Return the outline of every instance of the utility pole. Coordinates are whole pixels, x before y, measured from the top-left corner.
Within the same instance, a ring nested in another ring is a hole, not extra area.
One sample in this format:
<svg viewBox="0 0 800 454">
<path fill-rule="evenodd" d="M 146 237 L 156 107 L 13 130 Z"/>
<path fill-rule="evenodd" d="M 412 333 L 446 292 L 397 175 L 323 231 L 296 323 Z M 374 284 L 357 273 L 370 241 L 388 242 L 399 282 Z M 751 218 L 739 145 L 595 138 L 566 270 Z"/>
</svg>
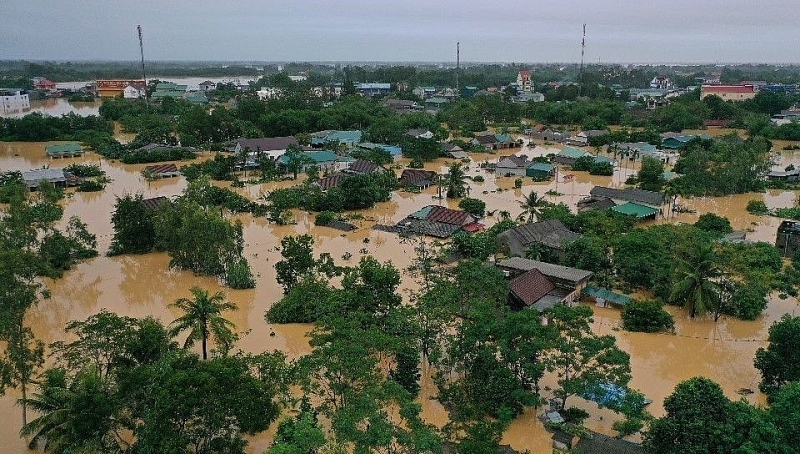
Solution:
<svg viewBox="0 0 800 454">
<path fill-rule="evenodd" d="M 581 45 L 581 54 L 580 71 L 579 73 L 581 82 L 582 82 L 582 78 L 584 65 L 585 43 L 586 24 L 584 22 L 583 27 L 583 33 Z"/>
</svg>

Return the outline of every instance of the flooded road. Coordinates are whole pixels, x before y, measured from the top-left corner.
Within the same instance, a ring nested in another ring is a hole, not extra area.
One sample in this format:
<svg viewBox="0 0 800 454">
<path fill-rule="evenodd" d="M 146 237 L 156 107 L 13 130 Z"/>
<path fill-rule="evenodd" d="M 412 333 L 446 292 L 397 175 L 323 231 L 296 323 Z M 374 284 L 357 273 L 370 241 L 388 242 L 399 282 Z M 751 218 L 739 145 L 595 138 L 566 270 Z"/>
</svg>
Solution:
<svg viewBox="0 0 800 454">
<path fill-rule="evenodd" d="M 236 347 L 251 352 L 279 349 L 293 359 L 309 352 L 306 325 L 272 325 L 265 322 L 263 313 L 283 295 L 275 279 L 274 264 L 280 259 L 279 246 L 283 236 L 308 233 L 315 237 L 315 253 L 329 252 L 340 264 L 346 251 L 354 255 L 348 263 L 357 264 L 363 247 L 380 261 L 390 261 L 401 270 L 409 265 L 414 248 L 394 234 L 372 230 L 374 223 L 394 223 L 427 204 L 443 204 L 455 208 L 456 202 L 436 199 L 436 186 L 419 193 L 395 192 L 390 201 L 364 213 L 364 219 L 353 222 L 360 228 L 349 233 L 313 225 L 313 215 L 295 209 L 296 225 L 278 226 L 248 215 L 237 216 L 244 224 L 245 252 L 257 281 L 256 289 L 235 291 L 222 287 L 215 278 L 195 276 L 191 273 L 168 270 L 169 257 L 161 252 L 138 256 L 105 257 L 112 235 L 110 218 L 117 195 L 141 192 L 145 198 L 179 195 L 187 185 L 181 177 L 148 182 L 139 174 L 145 165 L 129 165 L 105 160 L 90 152 L 81 157 L 52 160 L 44 156 L 45 143 L 0 143 L 0 170 L 25 170 L 46 166 L 65 166 L 73 162 L 99 163 L 113 181 L 100 193 L 73 193 L 64 201 L 65 221 L 72 215 L 80 216 L 98 238 L 99 257 L 83 263 L 65 274 L 64 279 L 44 281 L 53 294 L 30 311 L 27 322 L 38 337 L 47 343 L 63 339 L 64 324 L 72 320 L 82 320 L 104 308 L 122 315 L 142 317 L 151 315 L 168 324 L 180 314 L 167 306 L 176 299 L 188 296 L 190 287 L 200 286 L 212 292 L 221 291 L 240 308 L 229 317 L 243 335 Z M 800 314 L 797 300 L 772 298 L 766 313 L 756 321 L 746 322 L 724 318 L 717 322 L 689 320 L 682 309 L 669 308 L 676 318 L 676 335 L 631 333 L 619 330 L 619 310 L 595 307 L 595 331 L 617 337 L 620 347 L 632 354 L 633 386 L 655 401 L 650 409 L 657 417 L 663 414 L 662 401 L 680 381 L 700 374 L 720 382 L 728 397 L 736 400 L 738 388 L 757 389 L 759 377 L 752 364 L 755 350 L 765 345 L 769 326 L 784 313 Z M 507 210 L 514 219 L 522 212 L 518 201 L 533 190 L 541 195 L 550 190 L 549 201 L 566 203 L 574 212 L 577 201 L 588 194 L 594 185 L 621 186 L 637 166 L 632 163 L 617 169 L 613 177 L 600 177 L 560 169 L 557 181 L 538 183 L 526 178 L 521 189 L 514 189 L 514 177 L 498 177 L 479 168 L 479 161 L 497 161 L 497 155 L 475 155 L 467 174 L 486 178 L 482 183 L 470 182 L 470 196 L 485 200 L 489 210 L 499 210 L 484 222 L 490 225 L 498 221 L 499 211 Z M 659 222 L 694 223 L 700 213 L 711 212 L 728 217 L 735 228 L 747 230 L 749 239 L 773 242 L 779 219 L 749 215 L 744 208 L 750 199 L 764 200 L 770 208 L 794 205 L 797 194 L 793 191 L 774 191 L 721 198 L 698 198 L 678 201 L 698 214 L 677 214 Z M 529 450 L 534 454 L 551 453 L 550 437 L 531 409 L 515 420 L 503 438 L 517 450 Z M 18 434 L 21 408 L 15 406 L 16 390 L 10 390 L 0 401 L 0 418 L 8 423 L 0 425 L 0 454 L 28 453 Z M 432 397 L 437 393 L 429 376 L 425 376 L 420 399 L 425 419 L 440 426 L 446 422 L 447 413 Z M 593 410 L 587 424 L 588 428 L 612 434 L 611 427 L 616 415 L 576 398 L 571 403 Z M 255 437 L 248 452 L 258 453 L 269 447 L 272 431 Z M 274 188 L 278 183 L 247 187 L 239 190 L 253 198 Z M 451 160 L 442 159 L 426 164 L 426 168 L 444 172 Z M 537 148 L 514 149 L 520 155 L 553 152 Z M 416 285 L 405 275 L 402 284 L 404 298 Z M 763 397 L 758 392 L 747 397 L 752 403 L 763 404 Z M 555 378 L 547 376 L 542 385 L 552 385 Z"/>
</svg>

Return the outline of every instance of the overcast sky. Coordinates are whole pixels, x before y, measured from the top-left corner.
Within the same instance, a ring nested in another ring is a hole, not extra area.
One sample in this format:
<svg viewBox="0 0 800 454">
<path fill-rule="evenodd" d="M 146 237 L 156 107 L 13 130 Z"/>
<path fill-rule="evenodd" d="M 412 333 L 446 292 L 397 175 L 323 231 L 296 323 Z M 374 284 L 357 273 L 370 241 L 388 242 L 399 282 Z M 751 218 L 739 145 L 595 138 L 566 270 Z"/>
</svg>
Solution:
<svg viewBox="0 0 800 454">
<path fill-rule="evenodd" d="M 280 0 L 139 0 L 4 0 L 0 16 L 0 59 L 63 60 L 138 60 L 139 51 L 135 25 L 143 25 L 146 60 L 365 61 L 455 61 L 455 43 L 460 40 L 462 61 L 538 62 L 580 62 L 581 24 L 586 23 L 586 62 L 679 63 L 701 62 L 722 63 L 745 62 L 800 63 L 800 0 L 586 0 L 582 1 L 522 0 Z"/>
</svg>

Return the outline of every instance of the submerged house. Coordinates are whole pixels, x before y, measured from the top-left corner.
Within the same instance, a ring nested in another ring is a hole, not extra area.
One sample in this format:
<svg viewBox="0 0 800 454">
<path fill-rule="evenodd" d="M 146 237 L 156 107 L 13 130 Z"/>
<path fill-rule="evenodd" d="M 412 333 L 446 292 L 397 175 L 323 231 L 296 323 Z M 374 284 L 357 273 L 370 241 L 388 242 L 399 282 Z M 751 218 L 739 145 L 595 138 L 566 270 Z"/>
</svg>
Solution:
<svg viewBox="0 0 800 454">
<path fill-rule="evenodd" d="M 181 174 L 175 163 L 168 164 L 163 164 L 146 166 L 141 173 L 147 178 L 164 178 L 175 177 L 181 175 Z"/>
<path fill-rule="evenodd" d="M 526 170 L 531 163 L 525 156 L 520 156 L 512 155 L 510 156 L 501 156 L 495 168 L 496 175 L 501 176 L 526 176 Z"/>
<path fill-rule="evenodd" d="M 477 222 L 477 218 L 473 215 L 465 211 L 455 210 L 449 208 L 436 205 L 429 205 L 411 214 L 399 222 L 395 227 L 397 231 L 430 236 L 441 238 L 447 238 L 460 231 L 473 231 L 480 230 L 483 226 Z"/>
<path fill-rule="evenodd" d="M 799 249 L 800 251 L 800 222 L 785 220 L 783 220 L 778 228 L 775 245 L 783 257 L 792 258 Z"/>
<path fill-rule="evenodd" d="M 536 244 L 539 244 L 547 248 L 561 260 L 564 260 L 564 248 L 570 242 L 580 237 L 580 234 L 571 231 L 560 221 L 556 219 L 549 219 L 549 220 L 518 226 L 501 233 L 497 235 L 497 240 L 502 250 L 506 250 L 509 255 L 521 257 L 525 255 L 527 249 Z"/>
<path fill-rule="evenodd" d="M 290 145 L 299 146 L 297 139 L 293 136 L 285 136 L 287 137 L 252 138 L 254 139 L 241 138 L 236 140 L 233 152 L 240 153 L 245 149 L 249 149 L 249 154 L 255 157 L 261 155 L 265 155 L 272 159 L 276 159 L 285 154 Z"/>
<path fill-rule="evenodd" d="M 437 172 L 420 169 L 404 169 L 402 172 L 398 182 L 401 187 L 410 188 L 424 189 L 437 183 L 438 176 Z"/>
<path fill-rule="evenodd" d="M 327 143 L 334 142 L 344 146 L 350 147 L 354 146 L 360 142 L 363 134 L 360 130 L 355 130 L 337 131 L 327 130 L 312 134 L 311 141 L 311 146 L 317 148 L 324 147 Z"/>
<path fill-rule="evenodd" d="M 572 167 L 578 159 L 587 156 L 593 156 L 587 151 L 569 147 L 566 147 L 553 157 L 553 161 L 559 164 Z"/>
<path fill-rule="evenodd" d="M 31 190 L 36 190 L 43 180 L 60 187 L 75 186 L 81 181 L 76 177 L 68 173 L 62 168 L 40 168 L 21 172 L 23 180 L 28 188 Z"/>
<path fill-rule="evenodd" d="M 79 156 L 83 155 L 84 151 L 79 143 L 73 143 L 60 144 L 56 145 L 50 145 L 45 147 L 45 152 L 48 157 L 54 158 L 58 158 Z"/>
<path fill-rule="evenodd" d="M 515 282 L 517 278 L 535 271 L 545 277 L 554 288 L 544 284 L 542 279 L 535 274 L 531 274 L 527 278 L 517 282 L 517 287 L 523 290 L 516 296 L 520 302 L 530 301 L 530 297 L 540 294 L 558 298 L 557 302 L 570 304 L 579 300 L 581 293 L 587 286 L 589 281 L 593 277 L 593 272 L 585 270 L 516 257 L 512 257 L 501 261 L 495 265 Z M 544 306 L 551 307 L 552 298 L 542 300 L 542 296 L 526 306 L 533 306 L 541 310 Z M 543 291 L 547 288 L 547 292 Z"/>
</svg>

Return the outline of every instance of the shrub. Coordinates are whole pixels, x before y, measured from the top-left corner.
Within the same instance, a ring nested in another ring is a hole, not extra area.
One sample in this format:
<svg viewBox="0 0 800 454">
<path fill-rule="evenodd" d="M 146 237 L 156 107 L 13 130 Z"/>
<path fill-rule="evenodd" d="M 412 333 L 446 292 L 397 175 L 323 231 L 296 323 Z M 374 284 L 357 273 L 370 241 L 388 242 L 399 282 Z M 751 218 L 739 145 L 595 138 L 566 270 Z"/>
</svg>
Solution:
<svg viewBox="0 0 800 454">
<path fill-rule="evenodd" d="M 315 219 L 314 224 L 318 226 L 326 226 L 336 219 L 336 214 L 330 211 L 324 211 L 316 215 Z"/>
<path fill-rule="evenodd" d="M 520 178 L 516 179 L 515 179 L 514 183 L 514 187 L 517 188 L 521 188 L 523 183 L 522 179 L 518 179 Z"/>
<path fill-rule="evenodd" d="M 101 182 L 92 180 L 83 180 L 79 185 L 77 189 L 78 192 L 95 192 L 103 190 L 105 186 L 105 184 Z"/>
<path fill-rule="evenodd" d="M 636 332 L 644 332 L 651 333 L 665 331 L 670 331 L 674 329 L 674 320 L 671 314 L 664 309 L 662 303 L 657 300 L 649 300 L 645 301 L 632 301 L 622 310 L 622 323 L 625 330 Z"/>
<path fill-rule="evenodd" d="M 747 205 L 746 210 L 750 213 L 757 216 L 766 215 L 769 213 L 769 210 L 764 202 L 760 200 L 750 200 Z"/>
<path fill-rule="evenodd" d="M 608 162 L 594 162 L 590 167 L 589 171 L 590 175 L 612 176 L 614 172 L 614 169 L 612 164 Z"/>
<path fill-rule="evenodd" d="M 243 258 L 241 258 L 227 265 L 224 279 L 227 286 L 233 289 L 246 289 L 255 288 L 255 282 L 247 260 Z"/>
<path fill-rule="evenodd" d="M 483 176 L 479 175 L 472 177 L 472 180 L 475 182 L 484 182 L 485 180 Z"/>
<path fill-rule="evenodd" d="M 700 216 L 698 220 L 694 225 L 699 229 L 708 232 L 721 234 L 722 235 L 731 233 L 733 230 L 729 220 L 727 218 L 719 216 L 713 213 L 705 213 Z"/>
<path fill-rule="evenodd" d="M 467 197 L 463 199 L 459 202 L 458 207 L 463 210 L 478 217 L 483 217 L 485 213 L 486 203 L 481 200 Z"/>
</svg>

